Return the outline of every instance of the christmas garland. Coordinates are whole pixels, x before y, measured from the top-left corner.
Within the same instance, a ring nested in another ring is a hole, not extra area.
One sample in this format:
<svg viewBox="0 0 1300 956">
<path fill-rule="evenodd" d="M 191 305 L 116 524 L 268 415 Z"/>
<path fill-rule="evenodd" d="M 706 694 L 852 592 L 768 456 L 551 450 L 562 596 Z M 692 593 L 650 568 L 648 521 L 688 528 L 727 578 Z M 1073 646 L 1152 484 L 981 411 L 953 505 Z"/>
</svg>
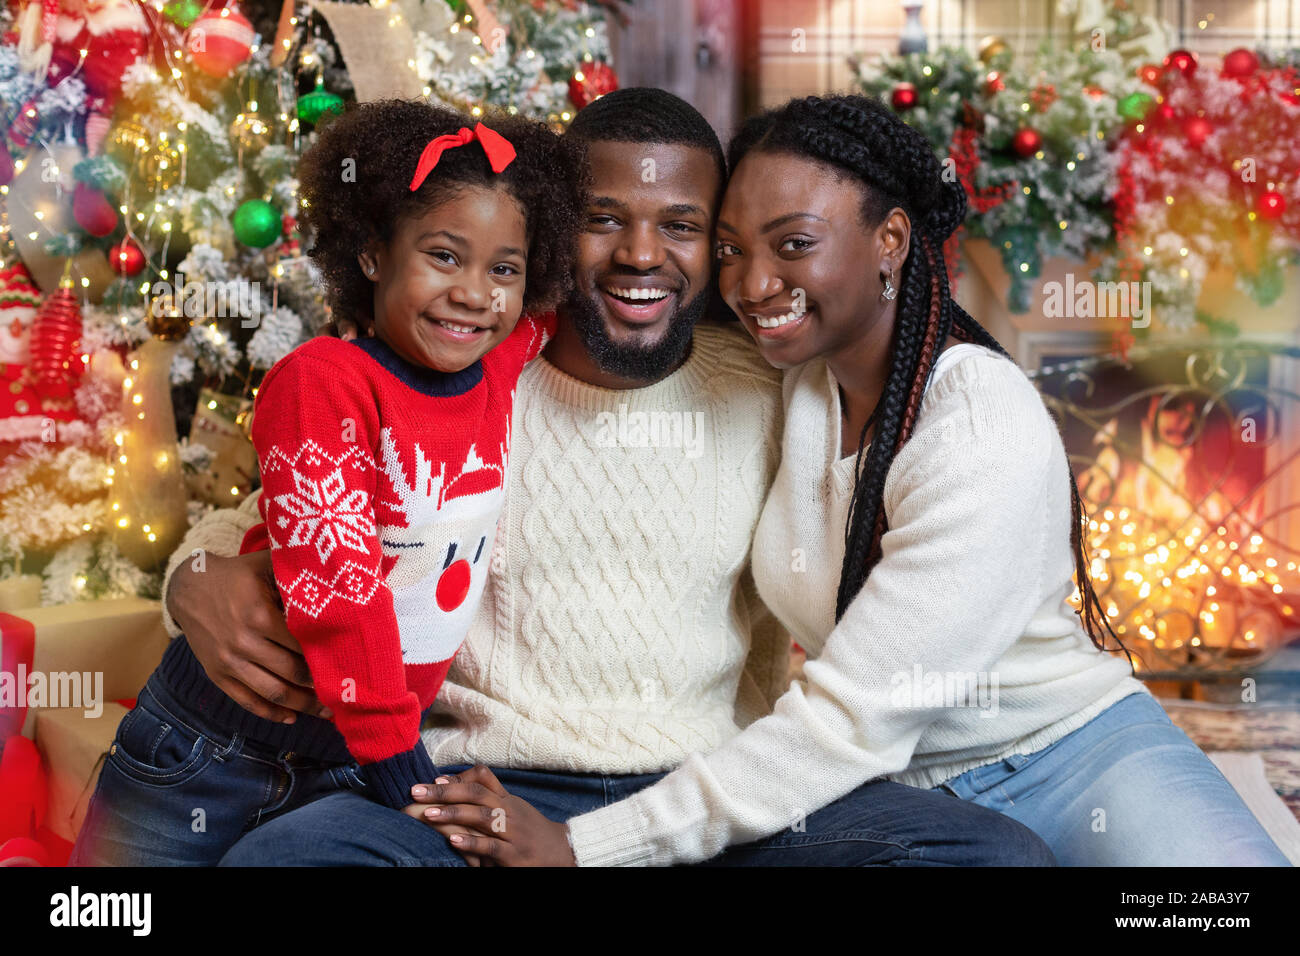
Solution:
<svg viewBox="0 0 1300 956">
<path fill-rule="evenodd" d="M 1231 263 L 1240 288 L 1264 306 L 1281 295 L 1283 267 L 1300 253 L 1300 87 L 1294 63 L 1239 49 L 1200 69 L 1193 53 L 1175 49 L 1155 64 L 1143 60 L 1150 47 L 1125 45 L 1142 26 L 1131 18 L 1110 19 L 1112 46 L 1094 42 L 1098 32 L 1079 34 L 1070 49 L 1047 48 L 1021 65 L 995 37 L 986 41 L 978 59 L 962 48 L 853 62 L 863 91 L 887 100 L 908 123 L 923 132 L 971 197 L 964 234 L 987 239 L 997 248 L 1011 280 L 1007 305 L 1018 313 L 1029 308 L 1045 258 L 1058 257 L 1097 262 L 1097 280 L 1149 282 L 1155 321 L 1149 328 L 1184 329 L 1199 321 L 1222 333 L 1234 324 L 1196 311 L 1196 302 L 1211 264 Z"/>
</svg>

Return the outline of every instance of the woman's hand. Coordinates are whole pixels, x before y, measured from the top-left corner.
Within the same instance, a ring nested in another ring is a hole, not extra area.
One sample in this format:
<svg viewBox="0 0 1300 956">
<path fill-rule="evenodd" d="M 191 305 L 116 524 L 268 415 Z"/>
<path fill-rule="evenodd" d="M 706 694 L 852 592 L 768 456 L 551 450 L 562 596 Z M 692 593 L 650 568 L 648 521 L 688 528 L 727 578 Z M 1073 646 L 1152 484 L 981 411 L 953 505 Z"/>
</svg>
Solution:
<svg viewBox="0 0 1300 956">
<path fill-rule="evenodd" d="M 479 765 L 457 775 L 440 777 L 431 785 L 417 786 L 412 792 L 417 806 L 424 805 L 422 818 L 448 837 L 453 847 L 469 861 L 476 856 L 482 865 L 513 866 L 576 866 L 566 825 L 549 820 L 525 800 L 508 793 L 487 767 Z"/>
<path fill-rule="evenodd" d="M 465 827 L 451 824 L 435 824 L 426 818 L 424 814 L 428 808 L 427 804 L 414 803 L 402 808 L 402 812 L 432 827 L 447 838 L 457 835 L 472 834 L 472 831 Z M 478 867 L 491 864 L 481 860 L 477 855 L 462 854 L 470 867 Z"/>
</svg>

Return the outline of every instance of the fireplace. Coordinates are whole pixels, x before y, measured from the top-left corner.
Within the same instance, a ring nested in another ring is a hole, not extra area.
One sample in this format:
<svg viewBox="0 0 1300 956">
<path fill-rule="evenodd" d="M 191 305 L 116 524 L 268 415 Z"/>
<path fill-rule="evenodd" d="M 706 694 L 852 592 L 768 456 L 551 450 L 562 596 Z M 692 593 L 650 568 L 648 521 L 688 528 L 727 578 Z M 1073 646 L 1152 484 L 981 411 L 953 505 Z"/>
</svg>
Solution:
<svg viewBox="0 0 1300 956">
<path fill-rule="evenodd" d="M 1084 341 L 1035 342 L 1037 365 L 1030 374 L 1059 423 L 1089 519 L 1085 530 L 1092 558 L 1091 576 L 1111 624 L 1133 655 L 1140 674 L 1152 680 L 1246 673 L 1300 633 L 1300 501 L 1300 347 L 1263 341 L 1164 342 L 1133 348 L 1126 360 L 1096 356 Z"/>
</svg>

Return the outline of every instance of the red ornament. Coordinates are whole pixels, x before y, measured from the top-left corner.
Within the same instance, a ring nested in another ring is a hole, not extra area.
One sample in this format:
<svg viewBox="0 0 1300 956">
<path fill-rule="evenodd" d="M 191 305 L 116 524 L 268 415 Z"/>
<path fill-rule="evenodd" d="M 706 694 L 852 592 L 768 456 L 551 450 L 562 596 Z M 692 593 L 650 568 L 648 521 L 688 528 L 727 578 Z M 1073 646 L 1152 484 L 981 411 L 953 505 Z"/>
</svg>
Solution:
<svg viewBox="0 0 1300 956">
<path fill-rule="evenodd" d="M 15 174 L 15 167 L 12 157 L 4 143 L 0 141 L 0 186 L 7 186 L 12 180 Z"/>
<path fill-rule="evenodd" d="M 569 98 L 577 108 L 581 109 L 600 97 L 618 89 L 618 79 L 613 69 L 603 62 L 588 61 L 583 63 L 579 69 L 570 80 L 568 86 Z"/>
<path fill-rule="evenodd" d="M 124 239 L 119 243 L 112 245 L 108 251 L 109 266 L 120 275 L 129 277 L 136 275 L 143 270 L 145 263 L 145 256 L 139 246 L 129 239 Z"/>
<path fill-rule="evenodd" d="M 1285 212 L 1286 206 L 1285 197 L 1279 192 L 1270 190 L 1261 194 L 1257 202 L 1257 212 L 1260 218 L 1271 220 L 1279 219 Z"/>
<path fill-rule="evenodd" d="M 1155 113 L 1155 117 L 1159 120 L 1166 123 L 1171 122 L 1176 117 L 1176 112 L 1173 107 L 1166 103 L 1160 103 L 1156 108 Z"/>
<path fill-rule="evenodd" d="M 1222 72 L 1224 76 L 1235 78 L 1245 78 L 1254 74 L 1259 68 L 1259 59 L 1253 52 L 1245 48 L 1237 48 L 1226 54 L 1223 59 Z"/>
<path fill-rule="evenodd" d="M 1023 158 L 1027 158 L 1036 154 L 1042 148 L 1042 135 L 1035 130 L 1027 127 L 1017 131 L 1012 140 L 1012 147 L 1016 154 Z"/>
<path fill-rule="evenodd" d="M 918 101 L 918 94 L 915 85 L 905 82 L 897 85 L 891 93 L 891 105 L 896 112 L 901 112 L 909 110 L 915 107 Z"/>
<path fill-rule="evenodd" d="M 49 295 L 41 305 L 32 325 L 30 368 L 38 391 L 44 398 L 67 399 L 71 397 L 71 383 L 84 369 L 78 355 L 82 330 L 81 306 L 72 288 L 72 280 L 65 274 L 58 289 Z"/>
<path fill-rule="evenodd" d="M 78 183 L 75 188 L 73 205 L 74 219 L 89 234 L 96 237 L 103 237 L 114 231 L 118 222 L 117 212 L 108 201 L 102 192 L 85 183 Z"/>
<path fill-rule="evenodd" d="M 1144 64 L 1137 69 L 1137 76 L 1145 83 L 1152 86 L 1157 86 L 1159 83 L 1161 72 L 1160 68 L 1153 64 Z"/>
<path fill-rule="evenodd" d="M 196 66 L 205 73 L 216 78 L 226 78 L 235 67 L 249 58 L 256 35 L 250 21 L 238 12 L 230 8 L 207 13 L 197 19 L 187 32 L 186 45 Z"/>
<path fill-rule="evenodd" d="M 991 96 L 1001 91 L 1005 90 L 1005 82 L 998 71 L 990 71 L 986 77 L 984 87 L 985 94 Z"/>
<path fill-rule="evenodd" d="M 1097 86 L 1090 85 L 1083 88 L 1084 93 L 1094 99 L 1101 99 L 1105 94 L 1105 90 Z"/>
<path fill-rule="evenodd" d="M 1196 71 L 1197 63 L 1195 55 L 1189 51 L 1182 49 L 1177 49 L 1168 54 L 1164 61 L 1165 71 L 1176 70 L 1185 77 L 1189 77 Z"/>
<path fill-rule="evenodd" d="M 1193 115 L 1183 124 L 1183 132 L 1189 145 L 1198 148 L 1205 142 L 1214 131 L 1213 125 L 1203 117 Z"/>
<path fill-rule="evenodd" d="M 1040 112 L 1044 112 L 1058 99 L 1058 94 L 1054 85 L 1050 84 L 1043 84 L 1036 87 L 1030 94 L 1030 99 L 1035 108 Z"/>
</svg>

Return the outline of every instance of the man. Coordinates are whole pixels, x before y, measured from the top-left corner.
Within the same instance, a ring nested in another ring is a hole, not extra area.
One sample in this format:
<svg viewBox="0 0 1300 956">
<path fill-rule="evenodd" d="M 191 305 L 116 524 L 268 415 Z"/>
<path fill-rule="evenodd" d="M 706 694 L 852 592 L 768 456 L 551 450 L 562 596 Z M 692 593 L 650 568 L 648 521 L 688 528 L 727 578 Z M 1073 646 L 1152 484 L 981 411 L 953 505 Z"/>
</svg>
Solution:
<svg viewBox="0 0 1300 956">
<path fill-rule="evenodd" d="M 508 491 L 484 601 L 430 715 L 424 739 L 433 761 L 451 774 L 471 763 L 487 764 L 507 790 L 558 823 L 633 793 L 697 750 L 711 749 L 769 710 L 788 682 L 789 638 L 757 599 L 749 572 L 749 544 L 780 454 L 780 380 L 739 328 L 698 322 L 712 300 L 712 226 L 725 180 L 725 162 L 716 135 L 694 108 L 662 90 L 624 89 L 581 111 L 568 133 L 586 146 L 593 185 L 572 296 L 560 312 L 557 336 L 519 380 L 515 401 Z M 257 714 L 280 719 L 317 708 L 302 661 L 275 605 L 266 556 L 227 558 L 259 516 L 251 500 L 237 512 L 219 512 L 194 529 L 174 559 L 167 606 L 217 687 Z M 938 794 L 875 781 L 814 814 L 793 807 L 791 831 L 722 855 L 723 863 L 1045 863 L 1051 856 L 1029 831 L 992 812 Z M 455 865 L 464 862 L 445 838 L 455 831 L 394 812 L 352 792 L 340 791 L 253 829 L 227 856 L 225 863 Z M 598 847 L 577 841 L 574 862 L 607 864 Z M 190 556 L 204 550 L 202 573 Z"/>
</svg>

